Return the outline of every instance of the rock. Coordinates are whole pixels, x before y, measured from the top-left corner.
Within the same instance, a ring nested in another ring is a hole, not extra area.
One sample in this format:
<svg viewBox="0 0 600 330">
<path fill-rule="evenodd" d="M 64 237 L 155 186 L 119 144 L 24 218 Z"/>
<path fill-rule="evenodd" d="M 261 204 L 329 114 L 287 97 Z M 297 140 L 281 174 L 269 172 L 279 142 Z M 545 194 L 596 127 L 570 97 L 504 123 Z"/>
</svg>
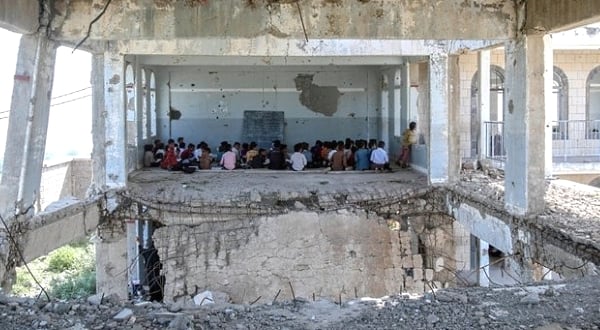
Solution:
<svg viewBox="0 0 600 330">
<path fill-rule="evenodd" d="M 193 297 L 195 305 L 200 306 L 211 304 L 214 304 L 214 299 L 211 291 L 205 291 Z"/>
<path fill-rule="evenodd" d="M 560 324 L 556 323 L 551 323 L 553 324 L 544 325 L 544 326 L 537 327 L 533 330 L 563 330 L 563 328 Z"/>
<path fill-rule="evenodd" d="M 57 314 L 65 314 L 69 312 L 71 308 L 71 305 L 64 303 L 60 302 L 62 303 L 56 303 L 54 304 L 53 311 Z"/>
<path fill-rule="evenodd" d="M 299 201 L 295 201 L 294 204 L 295 209 L 302 210 L 306 209 L 306 206 L 302 203 Z"/>
<path fill-rule="evenodd" d="M 190 316 L 186 315 L 178 315 L 170 322 L 167 328 L 167 329 L 178 330 L 189 330 L 194 329 L 194 325 L 193 320 Z"/>
<path fill-rule="evenodd" d="M 428 316 L 427 317 L 426 319 L 428 324 L 434 324 L 440 321 L 440 318 L 432 314 Z"/>
<path fill-rule="evenodd" d="M 550 286 L 546 291 L 545 289 L 544 295 L 548 297 L 553 297 L 558 295 L 558 292 L 553 288 L 555 287 Z"/>
<path fill-rule="evenodd" d="M 459 293 L 454 292 L 442 291 L 438 291 L 435 296 L 438 301 L 445 302 L 459 302 L 464 304 L 468 304 L 468 299 L 467 295 Z"/>
<path fill-rule="evenodd" d="M 530 305 L 534 305 L 539 304 L 541 300 L 540 299 L 539 294 L 534 292 L 527 295 L 520 300 L 520 303 L 523 304 Z"/>
<path fill-rule="evenodd" d="M 112 304 L 117 305 L 121 302 L 121 298 L 116 294 L 114 293 L 112 294 L 104 297 L 103 301 L 109 304 Z"/>
<path fill-rule="evenodd" d="M 99 294 L 92 295 L 90 296 L 86 299 L 89 304 L 97 306 L 97 305 L 101 305 L 101 304 L 103 300 L 104 294 L 99 293 Z"/>
<path fill-rule="evenodd" d="M 119 313 L 114 316 L 113 315 L 113 320 L 120 321 L 124 321 L 128 320 L 132 315 L 133 317 L 133 312 L 132 310 L 128 308 L 123 308 Z"/>
<path fill-rule="evenodd" d="M 6 305 L 12 300 L 9 297 L 0 292 L 0 305 Z"/>
</svg>

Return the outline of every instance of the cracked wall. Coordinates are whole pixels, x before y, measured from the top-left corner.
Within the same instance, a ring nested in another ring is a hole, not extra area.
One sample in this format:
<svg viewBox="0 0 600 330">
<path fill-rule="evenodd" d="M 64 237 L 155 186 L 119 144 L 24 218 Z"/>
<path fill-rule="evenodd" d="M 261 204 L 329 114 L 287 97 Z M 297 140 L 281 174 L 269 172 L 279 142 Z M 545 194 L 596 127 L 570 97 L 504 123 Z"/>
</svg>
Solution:
<svg viewBox="0 0 600 330">
<path fill-rule="evenodd" d="M 332 212 L 295 211 L 290 213 L 259 218 L 200 223 L 194 226 L 179 225 L 167 226 L 157 229 L 153 237 L 161 258 L 166 279 L 165 295 L 168 300 L 176 300 L 193 295 L 206 289 L 227 292 L 235 302 L 250 302 L 262 296 L 262 302 L 272 301 L 280 289 L 279 299 L 292 299 L 291 284 L 295 297 L 338 299 L 340 295 L 345 299 L 361 296 L 382 296 L 392 292 L 423 292 L 430 287 L 443 287 L 455 283 L 450 271 L 454 265 L 454 256 L 446 255 L 452 248 L 452 221 L 440 216 L 406 218 L 402 222 L 390 221 L 360 209 L 347 208 Z"/>
<path fill-rule="evenodd" d="M 280 1 L 253 1 L 251 5 L 244 1 L 225 2 L 221 1 L 130 1 L 112 2 L 107 8 L 106 13 L 91 32 L 91 40 L 103 39 L 114 40 L 235 37 L 252 38 L 269 34 L 276 38 L 286 37 L 304 41 L 306 34 L 310 39 L 331 38 L 383 39 L 507 39 L 515 34 L 516 14 L 513 1 L 501 0 L 454 0 L 438 1 L 433 5 L 420 5 L 411 0 L 393 0 L 333 2 L 328 0 L 300 2 Z M 55 18 L 52 26 L 56 38 L 67 40 L 80 39 L 87 29 L 89 23 L 104 7 L 93 0 L 62 0 L 54 2 Z M 437 17 L 426 25 L 418 23 L 425 17 Z M 300 21 L 301 14 L 304 25 L 304 30 Z"/>
</svg>

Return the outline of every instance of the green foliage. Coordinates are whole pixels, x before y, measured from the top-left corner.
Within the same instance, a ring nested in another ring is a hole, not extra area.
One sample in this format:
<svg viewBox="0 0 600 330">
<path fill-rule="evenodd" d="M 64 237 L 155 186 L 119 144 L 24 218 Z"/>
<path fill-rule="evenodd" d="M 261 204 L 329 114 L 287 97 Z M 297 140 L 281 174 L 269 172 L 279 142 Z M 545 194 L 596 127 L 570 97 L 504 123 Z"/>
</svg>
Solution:
<svg viewBox="0 0 600 330">
<path fill-rule="evenodd" d="M 94 269 L 87 268 L 76 273 L 68 274 L 63 280 L 55 279 L 50 282 L 50 296 L 61 299 L 66 299 L 82 297 L 96 293 L 96 274 Z"/>
<path fill-rule="evenodd" d="M 52 297 L 63 299 L 85 296 L 95 293 L 95 252 L 94 245 L 86 241 L 67 245 L 52 252 L 47 256 L 41 257 L 29 263 L 28 264 L 36 278 Z M 24 266 L 17 269 L 17 275 L 15 283 L 11 289 L 14 294 L 25 296 L 36 296 L 40 293 L 40 289 Z"/>
<path fill-rule="evenodd" d="M 35 284 L 31 276 L 26 269 L 18 269 L 16 273 L 16 279 L 15 283 L 12 288 L 12 293 L 16 295 L 23 295 L 27 293 L 32 290 L 32 288 Z"/>
<path fill-rule="evenodd" d="M 48 266 L 48 270 L 57 273 L 62 272 L 67 270 L 71 270 L 76 268 L 78 258 L 76 249 L 70 246 L 64 246 L 50 253 L 49 257 Z"/>
</svg>

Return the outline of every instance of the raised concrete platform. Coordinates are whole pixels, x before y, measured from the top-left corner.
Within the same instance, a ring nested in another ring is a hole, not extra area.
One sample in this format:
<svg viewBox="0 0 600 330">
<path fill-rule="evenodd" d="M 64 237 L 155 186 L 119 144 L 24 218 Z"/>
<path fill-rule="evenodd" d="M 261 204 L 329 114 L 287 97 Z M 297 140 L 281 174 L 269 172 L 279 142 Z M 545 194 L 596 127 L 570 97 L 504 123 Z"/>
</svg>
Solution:
<svg viewBox="0 0 600 330">
<path fill-rule="evenodd" d="M 440 286 L 452 285 L 458 272 L 468 267 L 469 233 L 505 252 L 514 271 L 526 281 L 536 279 L 542 266 L 570 277 L 596 272 L 600 257 L 600 189 L 555 179 L 546 183 L 546 211 L 538 216 L 518 217 L 504 211 L 503 177 L 492 178 L 480 172 L 465 172 L 458 183 L 445 186 L 428 186 L 426 176 L 411 170 L 397 170 L 393 173 L 308 171 L 296 172 L 263 170 L 233 171 L 200 171 L 190 174 L 153 169 L 133 172 L 129 177 L 128 189 L 121 194 L 125 205 L 142 205 L 144 210 L 138 218 L 156 221 L 159 227 L 153 237 L 161 259 L 166 280 L 165 293 L 166 300 L 177 300 L 203 288 L 226 291 L 237 301 L 250 301 L 261 294 L 275 295 L 279 289 L 289 299 L 294 292 L 285 292 L 292 284 L 298 296 L 309 297 L 313 294 L 335 298 L 341 290 L 352 288 L 362 294 L 383 294 L 399 290 L 426 291 L 429 285 Z M 466 237 L 458 223 L 468 231 Z"/>
</svg>

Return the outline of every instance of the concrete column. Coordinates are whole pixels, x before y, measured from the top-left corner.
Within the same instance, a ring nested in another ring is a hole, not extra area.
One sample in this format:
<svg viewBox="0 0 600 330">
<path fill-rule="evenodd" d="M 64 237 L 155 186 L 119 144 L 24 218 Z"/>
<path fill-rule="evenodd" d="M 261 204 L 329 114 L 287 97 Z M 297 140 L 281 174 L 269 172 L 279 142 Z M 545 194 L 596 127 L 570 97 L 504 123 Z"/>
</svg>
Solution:
<svg viewBox="0 0 600 330">
<path fill-rule="evenodd" d="M 390 76 L 388 71 L 383 71 L 381 79 L 383 80 L 381 86 L 380 116 L 380 125 L 379 140 L 386 142 L 386 148 L 389 147 L 390 127 L 389 123 L 390 121 L 390 115 L 391 100 L 390 91 L 392 88 L 389 86 L 394 84 L 390 80 Z"/>
<path fill-rule="evenodd" d="M 552 122 L 553 115 L 548 114 L 549 111 L 554 111 L 554 109 L 550 109 L 547 105 L 552 104 L 552 100 L 555 96 L 553 95 L 554 73 L 552 38 L 549 36 L 544 39 L 544 48 L 546 49 L 543 54 L 544 58 L 544 64 L 545 68 L 544 73 L 544 88 L 546 116 L 545 137 L 545 177 L 552 177 L 553 171 L 553 155 Z"/>
<path fill-rule="evenodd" d="M 47 133 L 50 106 L 50 102 L 56 57 L 57 44 L 47 38 L 43 33 L 33 35 L 23 35 L 21 39 L 15 76 L 5 152 L 5 161 L 3 165 L 2 186 L 7 187 L 6 191 L 2 192 L 3 206 L 16 205 L 16 213 L 25 213 L 30 211 L 39 197 L 39 193 Z"/>
<path fill-rule="evenodd" d="M 92 126 L 94 147 L 92 158 L 94 174 L 93 181 L 96 189 L 102 191 L 112 188 L 120 188 L 126 185 L 127 173 L 126 166 L 127 162 L 126 135 L 124 61 L 123 56 L 115 53 L 105 52 L 106 53 L 93 56 L 93 113 L 95 119 Z"/>
<path fill-rule="evenodd" d="M 153 118 L 152 114 L 153 108 L 152 110 L 151 93 L 151 71 L 146 70 L 146 77 L 145 86 L 145 92 L 146 110 L 145 108 L 147 121 L 146 122 L 146 130 L 148 138 L 148 143 L 153 143 L 152 134 L 152 118 Z M 143 67 L 142 70 L 145 70 Z"/>
<path fill-rule="evenodd" d="M 478 102 L 480 118 L 479 156 L 480 161 L 481 160 L 485 159 L 490 145 L 490 138 L 486 128 L 485 122 L 490 120 L 490 76 L 491 54 L 490 50 L 485 50 L 478 53 L 478 74 L 479 72 L 478 81 L 479 85 Z"/>
<path fill-rule="evenodd" d="M 459 95 L 458 56 L 453 56 L 449 58 L 447 54 L 441 53 L 435 53 L 430 56 L 429 65 L 429 83 L 430 87 L 429 98 L 430 102 L 429 153 L 429 182 L 433 184 L 451 182 L 457 180 L 459 167 L 459 143 L 457 123 Z"/>
<path fill-rule="evenodd" d="M 408 126 L 410 113 L 410 64 L 407 62 L 402 65 L 400 70 L 401 80 L 401 90 L 400 94 L 401 102 L 400 130 L 401 134 Z"/>
<path fill-rule="evenodd" d="M 489 277 L 490 275 L 490 270 L 489 263 L 490 265 L 489 252 L 489 243 L 480 239 L 479 240 L 479 260 L 478 279 L 479 285 L 483 287 L 489 287 L 490 283 Z"/>
<path fill-rule="evenodd" d="M 546 89 L 544 79 L 546 73 L 545 54 L 552 51 L 547 41 L 550 36 L 538 35 L 521 36 L 506 44 L 506 82 L 505 123 L 504 138 L 507 155 L 507 161 L 505 167 L 505 206 L 508 211 L 517 215 L 536 214 L 544 210 L 546 146 L 545 119 L 545 97 Z"/>
<path fill-rule="evenodd" d="M 109 227 L 102 226 L 98 228 L 98 233 L 100 240 L 95 244 L 96 250 L 96 291 L 107 296 L 115 293 L 119 298 L 124 299 L 128 298 L 127 237 L 125 233 L 120 225 L 113 225 Z"/>
<path fill-rule="evenodd" d="M 401 113 L 403 108 L 402 105 L 403 100 L 402 99 L 403 79 L 402 71 L 399 67 L 393 71 L 393 118 L 394 126 L 393 131 L 394 136 L 400 137 L 403 131 L 403 127 L 407 125 L 402 121 L 402 115 Z"/>
<path fill-rule="evenodd" d="M 144 109 L 144 94 L 142 82 L 142 68 L 137 57 L 136 56 L 135 63 L 135 95 L 136 105 L 135 114 L 137 130 L 137 134 L 136 135 L 137 139 L 136 143 L 137 147 L 135 166 L 136 169 L 142 168 L 143 166 L 142 162 L 144 150 L 143 151 L 144 140 L 145 138 L 143 132 L 145 128 L 144 125 L 144 118 L 146 109 Z"/>
</svg>

